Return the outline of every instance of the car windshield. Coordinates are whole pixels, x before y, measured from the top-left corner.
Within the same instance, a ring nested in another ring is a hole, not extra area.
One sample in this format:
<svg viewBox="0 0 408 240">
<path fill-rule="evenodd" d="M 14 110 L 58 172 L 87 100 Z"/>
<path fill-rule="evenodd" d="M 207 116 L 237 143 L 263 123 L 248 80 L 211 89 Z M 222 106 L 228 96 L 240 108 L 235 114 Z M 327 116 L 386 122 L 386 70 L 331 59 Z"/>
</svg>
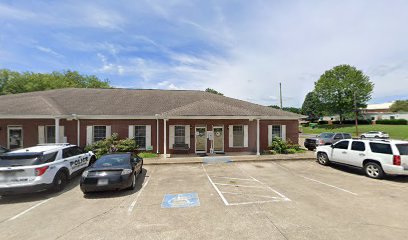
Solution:
<svg viewBox="0 0 408 240">
<path fill-rule="evenodd" d="M 318 136 L 321 138 L 330 138 L 334 136 L 334 133 L 322 133 Z"/>
<path fill-rule="evenodd" d="M 37 158 L 43 154 L 41 153 L 17 153 L 9 152 L 11 153 L 6 153 L 0 156 L 0 160 L 22 160 L 33 159 Z"/>
<path fill-rule="evenodd" d="M 397 147 L 399 151 L 400 155 L 408 155 L 408 144 L 396 144 Z"/>
<path fill-rule="evenodd" d="M 10 152 L 9 153 L 5 153 L 0 155 L 0 167 L 24 166 L 37 165 L 42 163 L 42 153 L 30 153 L 20 152 L 16 153 Z"/>
<path fill-rule="evenodd" d="M 128 165 L 130 161 L 130 157 L 129 154 L 112 154 L 110 155 L 105 155 L 100 158 L 94 163 L 93 167 L 99 168 L 110 167 L 120 167 L 126 165 Z"/>
</svg>

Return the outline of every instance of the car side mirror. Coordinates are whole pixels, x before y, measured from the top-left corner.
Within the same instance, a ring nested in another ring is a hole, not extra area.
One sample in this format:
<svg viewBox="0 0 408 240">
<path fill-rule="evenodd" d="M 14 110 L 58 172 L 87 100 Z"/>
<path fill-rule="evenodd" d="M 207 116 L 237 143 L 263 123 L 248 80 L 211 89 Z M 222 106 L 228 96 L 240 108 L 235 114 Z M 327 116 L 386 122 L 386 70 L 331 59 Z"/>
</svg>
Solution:
<svg viewBox="0 0 408 240">
<path fill-rule="evenodd" d="M 331 144 L 331 148 L 334 148 L 334 146 L 335 145 Z"/>
</svg>

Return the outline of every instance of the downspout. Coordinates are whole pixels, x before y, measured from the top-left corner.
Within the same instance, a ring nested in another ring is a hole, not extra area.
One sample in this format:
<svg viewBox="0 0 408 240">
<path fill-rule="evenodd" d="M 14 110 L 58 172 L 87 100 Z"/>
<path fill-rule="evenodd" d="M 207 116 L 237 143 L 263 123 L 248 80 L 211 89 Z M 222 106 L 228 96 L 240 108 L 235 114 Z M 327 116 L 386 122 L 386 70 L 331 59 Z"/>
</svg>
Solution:
<svg viewBox="0 0 408 240">
<path fill-rule="evenodd" d="M 157 125 L 156 128 L 156 152 L 158 154 L 160 153 L 159 148 L 159 117 L 158 119 L 159 115 L 160 114 L 155 114 L 156 118 Z"/>
</svg>

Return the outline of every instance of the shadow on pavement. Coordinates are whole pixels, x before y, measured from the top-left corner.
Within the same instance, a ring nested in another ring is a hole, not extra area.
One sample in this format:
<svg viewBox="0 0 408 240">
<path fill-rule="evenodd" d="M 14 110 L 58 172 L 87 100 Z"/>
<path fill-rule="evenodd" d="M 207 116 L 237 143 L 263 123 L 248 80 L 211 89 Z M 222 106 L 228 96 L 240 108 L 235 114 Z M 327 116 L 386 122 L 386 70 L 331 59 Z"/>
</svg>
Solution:
<svg viewBox="0 0 408 240">
<path fill-rule="evenodd" d="M 144 180 L 150 176 L 148 175 L 147 174 L 147 170 L 142 168 L 142 172 L 138 175 L 136 183 L 136 186 L 134 190 L 125 190 L 127 189 L 116 191 L 111 191 L 95 192 L 87 193 L 87 194 L 83 196 L 87 199 L 91 199 L 112 198 L 121 197 L 131 195 L 137 192 L 143 187 L 143 183 L 146 181 Z"/>
<path fill-rule="evenodd" d="M 0 200 L 0 204 L 10 204 L 26 202 L 31 202 L 43 200 L 54 197 L 56 197 L 75 188 L 75 187 L 79 186 L 79 183 L 81 174 L 80 174 L 73 177 L 66 186 L 65 189 L 59 192 L 53 192 L 49 190 L 44 191 L 40 192 L 30 193 L 11 195 L 7 195 L 1 196 Z"/>
</svg>

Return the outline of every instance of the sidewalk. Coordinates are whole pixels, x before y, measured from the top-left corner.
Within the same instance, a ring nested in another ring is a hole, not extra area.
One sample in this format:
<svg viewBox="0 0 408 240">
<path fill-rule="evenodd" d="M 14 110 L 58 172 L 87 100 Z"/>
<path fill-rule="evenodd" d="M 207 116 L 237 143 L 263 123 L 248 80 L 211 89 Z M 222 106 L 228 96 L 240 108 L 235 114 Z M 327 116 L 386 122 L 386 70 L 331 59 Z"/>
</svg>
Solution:
<svg viewBox="0 0 408 240">
<path fill-rule="evenodd" d="M 259 155 L 261 156 L 253 155 L 226 156 L 222 156 L 190 157 L 182 157 L 176 158 L 178 157 L 166 158 L 154 158 L 144 159 L 144 164 L 149 165 L 174 164 L 191 164 L 212 163 L 235 162 L 247 162 L 270 161 L 279 161 L 283 160 L 287 161 L 304 160 L 315 160 L 314 152 L 308 151 L 304 153 L 294 154 L 288 154 L 266 155 Z"/>
</svg>

